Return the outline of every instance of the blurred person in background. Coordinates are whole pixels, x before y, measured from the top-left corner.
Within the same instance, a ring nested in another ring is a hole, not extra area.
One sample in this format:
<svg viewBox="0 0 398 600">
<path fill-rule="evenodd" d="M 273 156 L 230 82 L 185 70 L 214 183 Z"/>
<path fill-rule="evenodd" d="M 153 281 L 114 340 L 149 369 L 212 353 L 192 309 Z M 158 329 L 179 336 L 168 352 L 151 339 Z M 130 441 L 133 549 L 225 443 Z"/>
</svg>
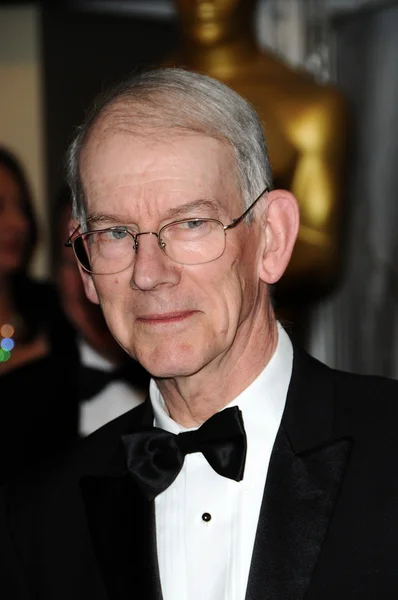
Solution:
<svg viewBox="0 0 398 600">
<path fill-rule="evenodd" d="M 31 191 L 23 168 L 16 156 L 6 148 L 0 148 L 0 315 L 1 347 L 0 356 L 0 396 L 2 403 L 0 426 L 0 481 L 4 481 L 40 461 L 54 455 L 68 447 L 77 438 L 77 405 L 74 399 L 75 384 L 70 329 L 59 305 L 55 288 L 50 283 L 33 279 L 28 272 L 38 238 L 38 226 L 34 212 Z"/>
<path fill-rule="evenodd" d="M 79 434 L 84 437 L 108 422 L 140 404 L 148 394 L 149 376 L 140 364 L 127 356 L 110 332 L 99 306 L 88 300 L 74 255 L 64 243 L 69 236 L 69 226 L 72 208 L 72 200 L 69 188 L 65 185 L 59 192 L 56 204 L 55 225 L 54 277 L 59 291 L 60 302 L 74 332 L 74 348 L 79 366 L 78 370 Z"/>
</svg>

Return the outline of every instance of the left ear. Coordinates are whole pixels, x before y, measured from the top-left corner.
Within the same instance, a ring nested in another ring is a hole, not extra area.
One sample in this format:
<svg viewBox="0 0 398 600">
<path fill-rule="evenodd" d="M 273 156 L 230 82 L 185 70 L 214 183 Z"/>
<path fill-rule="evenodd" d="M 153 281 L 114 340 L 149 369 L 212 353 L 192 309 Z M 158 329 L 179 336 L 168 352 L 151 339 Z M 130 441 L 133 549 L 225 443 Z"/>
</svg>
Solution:
<svg viewBox="0 0 398 600">
<path fill-rule="evenodd" d="M 275 283 L 281 278 L 287 267 L 290 260 L 299 229 L 299 207 L 296 199 L 289 191 L 277 189 L 268 193 L 268 196 L 265 235 L 265 243 L 263 252 L 259 266 L 259 278 L 266 283 L 271 284 Z"/>
</svg>

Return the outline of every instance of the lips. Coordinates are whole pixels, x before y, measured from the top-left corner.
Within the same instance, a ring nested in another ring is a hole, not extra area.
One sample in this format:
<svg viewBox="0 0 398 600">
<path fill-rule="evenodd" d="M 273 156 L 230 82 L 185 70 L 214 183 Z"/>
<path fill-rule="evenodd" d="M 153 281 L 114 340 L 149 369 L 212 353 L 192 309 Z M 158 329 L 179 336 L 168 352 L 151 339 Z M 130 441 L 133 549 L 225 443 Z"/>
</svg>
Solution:
<svg viewBox="0 0 398 600">
<path fill-rule="evenodd" d="M 154 325 L 159 324 L 176 323 L 184 320 L 189 318 L 194 315 L 197 311 L 192 310 L 190 311 L 183 311 L 164 313 L 157 313 L 149 314 L 137 317 L 136 321 L 140 323 L 148 324 L 152 324 Z"/>
</svg>

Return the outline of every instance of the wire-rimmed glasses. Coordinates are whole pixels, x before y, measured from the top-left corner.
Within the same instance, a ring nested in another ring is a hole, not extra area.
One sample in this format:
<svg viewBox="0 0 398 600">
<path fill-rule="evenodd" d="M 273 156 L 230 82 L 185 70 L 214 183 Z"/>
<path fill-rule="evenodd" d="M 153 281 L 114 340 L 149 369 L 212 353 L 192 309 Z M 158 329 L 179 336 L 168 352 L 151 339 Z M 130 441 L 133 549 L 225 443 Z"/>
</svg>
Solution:
<svg viewBox="0 0 398 600">
<path fill-rule="evenodd" d="M 221 221 L 211 218 L 189 218 L 171 222 L 165 225 L 157 232 L 134 232 L 124 226 L 116 226 L 104 229 L 89 231 L 77 235 L 80 224 L 65 242 L 65 246 L 72 247 L 77 259 L 85 271 L 98 275 L 108 275 L 120 273 L 133 265 L 139 246 L 139 237 L 143 235 L 154 235 L 157 239 L 159 247 L 170 259 L 177 263 L 187 265 L 197 265 L 211 262 L 219 258 L 224 253 L 226 245 L 226 232 L 240 223 L 252 209 L 263 195 L 270 190 L 267 186 L 248 208 L 228 225 L 224 225 Z"/>
</svg>

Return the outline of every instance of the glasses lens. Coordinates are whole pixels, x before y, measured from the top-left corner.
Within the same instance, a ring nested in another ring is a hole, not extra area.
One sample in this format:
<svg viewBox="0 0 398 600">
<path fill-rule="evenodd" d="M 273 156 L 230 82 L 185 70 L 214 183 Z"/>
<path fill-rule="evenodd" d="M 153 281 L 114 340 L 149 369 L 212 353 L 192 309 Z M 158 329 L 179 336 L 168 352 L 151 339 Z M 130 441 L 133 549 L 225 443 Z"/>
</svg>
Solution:
<svg viewBox="0 0 398 600">
<path fill-rule="evenodd" d="M 208 219 L 190 219 L 176 222 L 166 226 L 161 230 L 160 235 L 161 239 L 164 244 L 164 252 L 173 260 L 181 264 L 192 265 L 210 262 L 220 257 L 223 253 L 225 249 L 225 233 L 222 223 L 216 220 Z"/>
<path fill-rule="evenodd" d="M 75 253 L 76 257 L 84 269 L 91 272 L 89 260 L 85 248 L 84 239 L 84 235 L 80 235 L 80 236 L 76 238 L 73 242 L 73 249 Z"/>
<path fill-rule="evenodd" d="M 118 273 L 126 269 L 133 263 L 135 254 L 133 237 L 128 232 L 121 230 L 110 230 L 88 232 L 81 235 L 74 241 L 74 250 L 77 258 L 85 270 L 94 274 L 113 274 Z"/>
</svg>

